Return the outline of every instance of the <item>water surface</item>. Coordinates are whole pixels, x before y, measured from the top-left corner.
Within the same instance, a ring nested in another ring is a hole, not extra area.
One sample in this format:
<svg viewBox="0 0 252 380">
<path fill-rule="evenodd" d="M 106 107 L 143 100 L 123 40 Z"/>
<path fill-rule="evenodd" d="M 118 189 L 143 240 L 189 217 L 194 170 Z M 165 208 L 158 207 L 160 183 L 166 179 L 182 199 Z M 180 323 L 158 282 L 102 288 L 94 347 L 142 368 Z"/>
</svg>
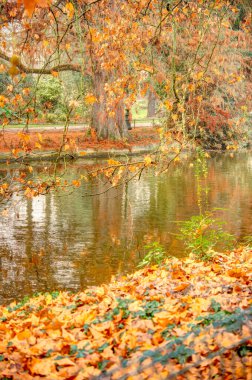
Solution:
<svg viewBox="0 0 252 380">
<path fill-rule="evenodd" d="M 171 255 L 180 256 L 185 254 L 184 247 L 176 237 L 178 222 L 198 213 L 194 168 L 189 167 L 189 160 L 174 167 L 167 173 L 157 177 L 150 172 L 144 174 L 140 181 L 130 183 L 119 189 L 97 196 L 88 197 L 83 195 L 88 191 L 94 193 L 102 189 L 101 185 L 94 187 L 89 183 L 68 195 L 55 193 L 30 199 L 19 200 L 15 208 L 11 208 L 8 217 L 1 217 L 0 224 L 0 302 L 5 303 L 39 291 L 50 291 L 58 289 L 80 290 L 90 285 L 96 285 L 110 280 L 112 275 L 127 273 L 133 271 L 143 256 L 143 246 L 150 242 L 157 241 L 164 246 Z M 225 208 L 218 213 L 227 223 L 226 229 L 239 239 L 252 233 L 252 153 L 239 153 L 232 158 L 228 155 L 217 155 L 208 161 L 209 167 L 208 181 L 209 191 L 209 206 Z M 70 164 L 65 174 L 66 178 L 74 178 L 85 170 L 83 161 Z"/>
</svg>

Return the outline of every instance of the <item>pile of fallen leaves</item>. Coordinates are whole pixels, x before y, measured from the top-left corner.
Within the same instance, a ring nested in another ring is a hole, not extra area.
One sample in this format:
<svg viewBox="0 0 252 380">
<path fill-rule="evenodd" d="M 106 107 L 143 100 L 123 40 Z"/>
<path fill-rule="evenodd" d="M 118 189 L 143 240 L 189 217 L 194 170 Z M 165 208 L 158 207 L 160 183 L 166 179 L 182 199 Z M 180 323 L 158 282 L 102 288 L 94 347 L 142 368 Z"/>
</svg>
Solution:
<svg viewBox="0 0 252 380">
<path fill-rule="evenodd" d="M 244 248 L 225 254 L 216 254 L 210 263 L 197 262 L 190 258 L 180 260 L 175 258 L 167 260 L 163 265 L 145 268 L 129 276 L 114 280 L 108 285 L 89 288 L 83 292 L 72 294 L 64 292 L 55 292 L 36 296 L 17 304 L 15 302 L 6 307 L 0 307 L 0 379 L 92 379 L 180 379 L 184 378 L 205 379 L 220 378 L 231 379 L 251 379 L 252 363 L 252 249 Z"/>
</svg>

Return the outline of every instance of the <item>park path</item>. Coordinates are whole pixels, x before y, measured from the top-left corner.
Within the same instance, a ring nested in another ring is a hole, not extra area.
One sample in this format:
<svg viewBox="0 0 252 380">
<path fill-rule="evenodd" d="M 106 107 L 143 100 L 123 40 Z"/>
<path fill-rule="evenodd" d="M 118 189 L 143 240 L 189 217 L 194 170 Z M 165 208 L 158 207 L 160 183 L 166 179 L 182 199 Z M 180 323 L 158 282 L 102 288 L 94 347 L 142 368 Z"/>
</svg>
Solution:
<svg viewBox="0 0 252 380">
<path fill-rule="evenodd" d="M 36 126 L 30 126 L 28 130 L 28 131 L 32 132 L 36 132 L 51 131 L 53 132 L 58 131 L 63 131 L 64 129 L 64 125 L 47 125 L 43 126 L 38 125 Z M 86 124 L 82 124 L 76 125 L 73 124 L 69 125 L 69 130 L 72 131 L 84 131 L 88 129 L 90 125 Z M 132 123 L 132 128 L 135 128 L 152 127 L 156 124 L 157 126 L 157 123 L 153 123 L 152 121 L 150 122 L 140 122 Z M 12 132 L 14 133 L 23 129 L 22 127 L 9 126 L 4 128 L 5 133 L 6 132 Z M 0 131 L 4 129 L 0 128 Z"/>
</svg>

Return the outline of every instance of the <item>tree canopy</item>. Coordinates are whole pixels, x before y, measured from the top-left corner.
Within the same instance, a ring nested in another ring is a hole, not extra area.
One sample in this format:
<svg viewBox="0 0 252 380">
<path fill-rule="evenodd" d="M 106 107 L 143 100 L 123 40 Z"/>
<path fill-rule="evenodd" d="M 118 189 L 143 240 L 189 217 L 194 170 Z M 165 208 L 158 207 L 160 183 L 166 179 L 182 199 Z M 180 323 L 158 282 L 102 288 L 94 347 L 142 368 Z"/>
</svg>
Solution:
<svg viewBox="0 0 252 380">
<path fill-rule="evenodd" d="M 238 116 L 241 107 L 249 107 L 251 100 L 251 57 L 249 49 L 251 45 L 251 16 L 250 7 L 233 1 L 214 0 L 204 1 L 165 1 L 151 0 L 127 1 L 105 0 L 65 1 L 26 0 L 1 3 L 1 36 L 0 59 L 2 60 L 1 71 L 11 74 L 15 86 L 27 74 L 37 74 L 37 82 L 42 75 L 51 75 L 61 79 L 63 71 L 73 71 L 81 73 L 80 82 L 90 78 L 90 91 L 85 93 L 81 92 L 75 98 L 68 101 L 68 114 L 76 104 L 71 101 L 85 102 L 92 108 L 91 124 L 100 138 L 117 138 L 128 137 L 124 116 L 125 108 L 131 108 L 139 94 L 145 94 L 151 82 L 166 111 L 168 123 L 186 132 L 202 134 L 220 127 L 230 129 L 232 117 Z M 9 87 L 9 94 L 2 94 L 2 102 L 17 103 L 24 113 L 30 112 L 30 120 L 34 117 L 36 106 L 31 98 L 12 99 Z"/>
</svg>

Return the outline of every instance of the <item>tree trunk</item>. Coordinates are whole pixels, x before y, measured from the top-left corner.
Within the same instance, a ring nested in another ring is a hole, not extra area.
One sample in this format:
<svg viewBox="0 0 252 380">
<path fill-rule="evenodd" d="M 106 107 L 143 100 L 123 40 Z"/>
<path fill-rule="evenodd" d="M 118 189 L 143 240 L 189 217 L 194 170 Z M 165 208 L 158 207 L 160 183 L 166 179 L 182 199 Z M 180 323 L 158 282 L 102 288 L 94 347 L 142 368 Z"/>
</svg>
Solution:
<svg viewBox="0 0 252 380">
<path fill-rule="evenodd" d="M 148 97 L 148 106 L 147 117 L 154 117 L 156 112 L 156 95 L 151 88 L 150 90 L 149 88 Z"/>
<path fill-rule="evenodd" d="M 105 90 L 106 78 L 104 73 L 100 71 L 100 72 L 96 71 L 94 77 L 94 94 L 97 100 L 93 105 L 91 119 L 91 127 L 96 131 L 98 139 L 106 139 L 119 140 L 125 138 L 129 136 L 125 120 L 124 107 L 123 100 L 116 101 L 113 108 L 111 113 L 107 108 L 107 95 Z"/>
</svg>

